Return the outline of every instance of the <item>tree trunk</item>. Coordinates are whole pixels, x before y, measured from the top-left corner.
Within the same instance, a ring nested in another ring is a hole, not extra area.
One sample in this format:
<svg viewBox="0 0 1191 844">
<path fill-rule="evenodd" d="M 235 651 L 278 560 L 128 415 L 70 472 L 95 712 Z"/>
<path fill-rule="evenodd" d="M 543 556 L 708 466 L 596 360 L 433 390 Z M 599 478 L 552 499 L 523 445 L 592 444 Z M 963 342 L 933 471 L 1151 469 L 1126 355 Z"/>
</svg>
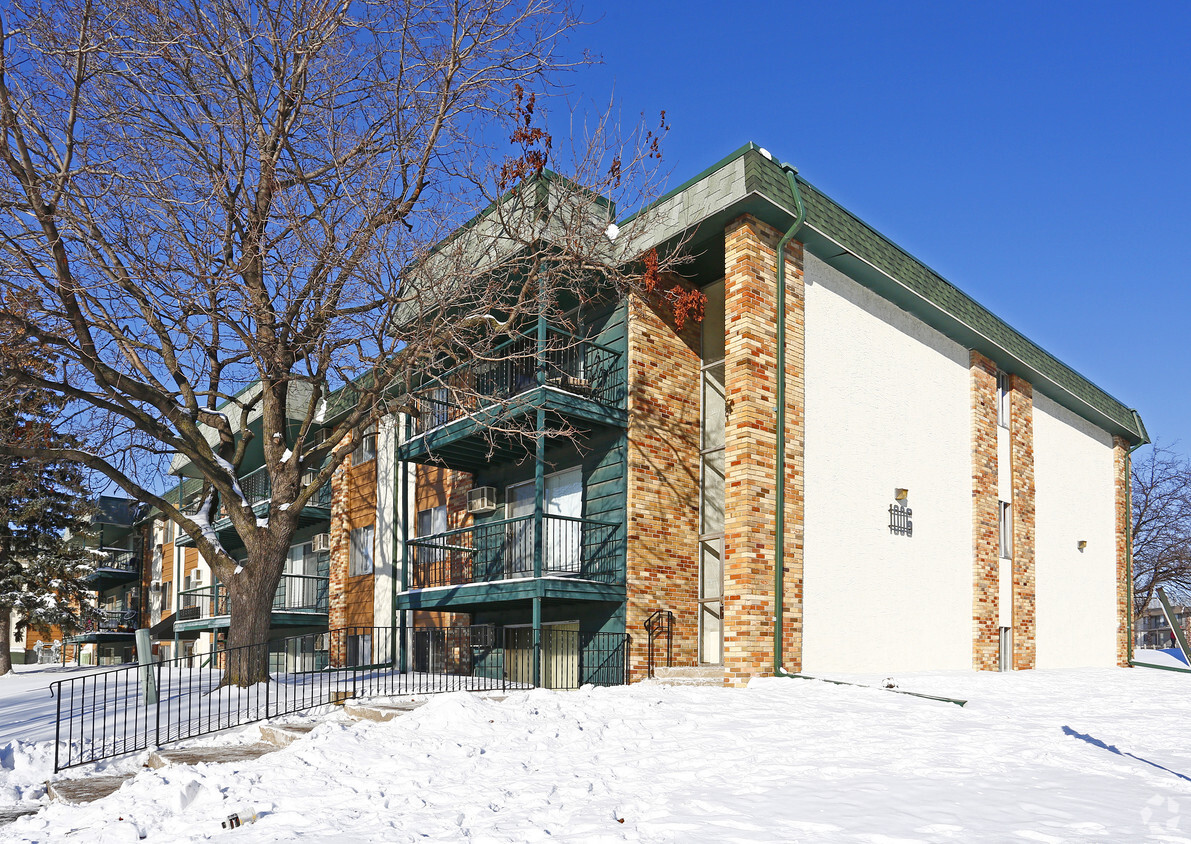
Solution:
<svg viewBox="0 0 1191 844">
<path fill-rule="evenodd" d="M 232 576 L 226 584 L 230 616 L 224 670 L 221 685 L 249 686 L 269 680 L 268 643 L 274 597 L 282 574 L 286 553 L 266 553 L 250 555 L 241 573 Z"/>
<path fill-rule="evenodd" d="M 11 647 L 12 608 L 0 608 L 0 676 L 6 675 L 12 672 Z"/>
</svg>

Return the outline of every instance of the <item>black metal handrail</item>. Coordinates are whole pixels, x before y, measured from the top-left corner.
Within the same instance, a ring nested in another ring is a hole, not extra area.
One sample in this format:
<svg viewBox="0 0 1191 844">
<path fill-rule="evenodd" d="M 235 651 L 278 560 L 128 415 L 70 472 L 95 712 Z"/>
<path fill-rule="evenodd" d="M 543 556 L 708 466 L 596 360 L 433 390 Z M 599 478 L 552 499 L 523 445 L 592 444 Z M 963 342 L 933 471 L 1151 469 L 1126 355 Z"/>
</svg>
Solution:
<svg viewBox="0 0 1191 844">
<path fill-rule="evenodd" d="M 543 628 L 536 642 L 532 628 L 481 626 L 440 628 L 351 627 L 139 666 L 135 665 L 50 683 L 56 702 L 54 771 L 196 737 L 216 731 L 357 698 L 430 694 L 451 691 L 510 691 L 539 685 L 560 690 L 587 685 L 619 685 L 627 682 L 628 635 Z M 271 681 L 244 688 L 219 685 L 226 668 L 260 664 L 267 658 Z"/>
<path fill-rule="evenodd" d="M 621 354 L 615 349 L 549 326 L 543 343 L 534 336 L 518 336 L 497 346 L 482 359 L 461 364 L 434 378 L 432 383 L 418 392 L 416 402 L 419 411 L 414 420 L 414 434 L 420 434 L 469 415 L 481 409 L 503 403 L 541 385 L 583 397 L 610 408 L 623 409 L 626 397 L 626 382 Z"/>
<path fill-rule="evenodd" d="M 646 620 L 643 625 L 647 633 L 647 676 L 651 678 L 654 676 L 655 663 L 655 640 L 664 634 L 666 643 L 666 667 L 673 667 L 673 638 L 674 616 L 670 610 L 657 609 Z"/>
<path fill-rule="evenodd" d="M 487 522 L 412 540 L 408 543 L 413 553 L 410 567 L 409 588 L 419 588 L 487 582 L 534 576 L 535 534 L 534 517 L 528 516 Z M 620 527 L 617 523 L 552 515 L 543 516 L 542 576 L 569 576 L 605 583 L 623 583 L 624 572 L 619 565 L 618 543 Z"/>
</svg>

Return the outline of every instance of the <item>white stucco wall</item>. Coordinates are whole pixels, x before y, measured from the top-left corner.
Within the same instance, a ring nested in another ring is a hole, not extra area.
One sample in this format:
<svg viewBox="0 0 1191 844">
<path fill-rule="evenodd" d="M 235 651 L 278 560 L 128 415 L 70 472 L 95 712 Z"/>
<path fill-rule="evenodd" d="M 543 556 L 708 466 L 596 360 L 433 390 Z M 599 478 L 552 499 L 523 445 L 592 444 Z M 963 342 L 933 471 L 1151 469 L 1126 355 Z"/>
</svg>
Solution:
<svg viewBox="0 0 1191 844">
<path fill-rule="evenodd" d="M 806 446 L 804 626 L 804 671 L 884 671 L 969 668 L 972 660 L 972 510 L 970 440 L 970 388 L 967 350 L 810 255 L 806 259 Z M 913 517 L 913 537 L 890 534 L 888 511 L 897 487 L 908 488 Z"/>
<path fill-rule="evenodd" d="M 388 416 L 383 419 L 378 427 L 376 469 L 377 473 L 375 527 L 374 579 L 374 626 L 385 627 L 391 623 L 393 611 L 394 561 L 394 515 L 397 511 L 394 500 L 396 479 L 399 424 L 399 416 Z M 381 635 L 376 643 L 376 659 L 383 660 L 390 657 L 388 640 Z"/>
<path fill-rule="evenodd" d="M 1037 668 L 1114 666 L 1116 618 L 1115 591 L 1115 493 L 1111 436 L 1035 391 L 1034 408 L 1034 461 L 1036 497 L 1036 584 Z M 1078 549 L 1079 540 L 1087 540 L 1087 548 L 1081 553 Z"/>
</svg>

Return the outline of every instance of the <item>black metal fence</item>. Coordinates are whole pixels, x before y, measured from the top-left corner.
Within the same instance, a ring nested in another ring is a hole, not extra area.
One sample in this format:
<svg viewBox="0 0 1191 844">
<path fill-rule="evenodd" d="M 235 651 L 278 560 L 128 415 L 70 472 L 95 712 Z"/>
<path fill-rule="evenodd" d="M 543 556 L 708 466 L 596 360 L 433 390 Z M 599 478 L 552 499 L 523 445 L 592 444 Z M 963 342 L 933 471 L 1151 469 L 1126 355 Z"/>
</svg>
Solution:
<svg viewBox="0 0 1191 844">
<path fill-rule="evenodd" d="M 532 628 L 481 625 L 445 628 L 396 628 L 354 627 L 275 640 L 271 642 L 64 679 L 50 684 L 56 700 L 55 771 L 193 738 L 216 731 L 358 698 L 417 695 L 454 691 L 506 691 L 536 686 L 566 690 L 584 685 L 619 685 L 627 682 L 628 635 L 543 627 L 537 648 Z M 257 664 L 267 657 L 271 680 L 248 687 L 220 685 L 225 671 Z"/>
<path fill-rule="evenodd" d="M 534 576 L 535 528 L 533 516 L 490 521 L 409 541 L 412 552 L 409 585 L 413 588 L 468 584 Z M 620 527 L 617 523 L 550 515 L 543 517 L 543 541 L 542 574 L 546 576 L 569 576 L 611 584 L 623 575 L 618 563 L 618 534 Z"/>
</svg>

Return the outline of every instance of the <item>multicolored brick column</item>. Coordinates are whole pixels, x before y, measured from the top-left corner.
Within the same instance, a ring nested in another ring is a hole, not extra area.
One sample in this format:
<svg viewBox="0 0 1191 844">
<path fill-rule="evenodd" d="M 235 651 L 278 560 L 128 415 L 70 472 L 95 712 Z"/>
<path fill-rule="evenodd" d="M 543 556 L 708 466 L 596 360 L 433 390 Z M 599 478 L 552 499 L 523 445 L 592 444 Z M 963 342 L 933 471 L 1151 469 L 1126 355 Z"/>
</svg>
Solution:
<svg viewBox="0 0 1191 844">
<path fill-rule="evenodd" d="M 1035 668 L 1036 662 L 1035 502 L 1033 431 L 1033 399 L 1032 384 L 1015 375 L 1010 377 L 1010 460 L 1012 484 L 1013 548 L 1013 602 L 1012 615 L 1013 637 L 1013 668 L 1019 670 Z"/>
<path fill-rule="evenodd" d="M 1119 667 L 1129 667 L 1130 640 L 1132 633 L 1130 622 L 1129 591 L 1129 549 L 1128 534 L 1131 528 L 1131 518 L 1129 494 L 1130 455 L 1128 442 L 1123 437 L 1113 437 L 1113 448 L 1115 491 L 1115 537 L 1117 612 L 1116 658 Z"/>
<path fill-rule="evenodd" d="M 977 670 L 997 670 L 999 665 L 999 577 L 997 411 L 997 368 L 993 361 L 973 349 L 970 353 L 973 531 L 973 667 Z"/>
<path fill-rule="evenodd" d="M 726 394 L 728 411 L 725 435 L 724 638 L 725 684 L 742 686 L 750 677 L 773 674 L 775 598 L 774 585 L 776 506 L 776 417 L 775 410 L 777 350 L 775 316 L 776 248 L 782 233 L 747 214 L 729 223 L 725 233 Z M 801 669 L 802 624 L 805 404 L 804 332 L 805 310 L 802 245 L 793 241 L 787 246 L 786 283 L 787 288 L 785 527 L 783 656 L 786 669 L 796 671 Z"/>
<path fill-rule="evenodd" d="M 629 393 L 627 533 L 628 573 L 625 631 L 631 636 L 630 679 L 635 682 L 647 677 L 648 639 L 643 626 L 650 613 L 660 609 L 674 612 L 673 665 L 683 667 L 697 665 L 700 425 L 700 324 L 689 319 L 679 331 L 662 302 L 653 306 L 635 295 L 629 301 L 628 328 Z"/>
</svg>

